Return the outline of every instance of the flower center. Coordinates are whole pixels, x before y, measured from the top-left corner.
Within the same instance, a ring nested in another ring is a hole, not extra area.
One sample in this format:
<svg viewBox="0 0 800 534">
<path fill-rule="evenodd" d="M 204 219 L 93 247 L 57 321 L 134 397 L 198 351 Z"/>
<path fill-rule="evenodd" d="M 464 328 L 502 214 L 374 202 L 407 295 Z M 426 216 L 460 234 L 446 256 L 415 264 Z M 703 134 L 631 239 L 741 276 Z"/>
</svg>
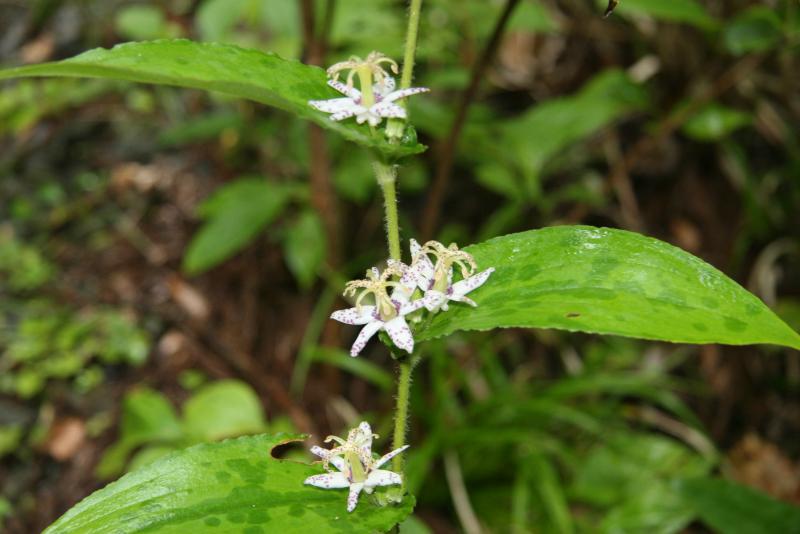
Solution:
<svg viewBox="0 0 800 534">
<path fill-rule="evenodd" d="M 454 267 L 459 267 L 463 279 L 473 275 L 477 267 L 472 256 L 464 251 L 459 250 L 456 244 L 452 243 L 449 247 L 445 247 L 442 243 L 435 241 L 429 241 L 424 245 L 419 253 L 421 255 L 430 255 L 435 258 L 433 283 L 431 289 L 439 291 L 448 294 L 450 274 Z"/>
<path fill-rule="evenodd" d="M 381 273 L 376 269 L 367 270 L 366 279 L 352 281 L 347 284 L 344 292 L 345 296 L 356 296 L 355 305 L 358 309 L 362 306 L 364 298 L 369 295 L 373 295 L 377 315 L 382 321 L 386 322 L 398 316 L 398 310 L 388 293 L 389 288 L 397 286 L 398 282 L 391 279 L 393 277 L 400 277 L 403 273 L 400 267 L 396 265 L 390 265 Z"/>
<path fill-rule="evenodd" d="M 358 453 L 354 450 L 350 450 L 345 453 L 345 461 L 346 461 L 350 471 L 349 476 L 351 482 L 363 482 L 367 479 L 367 474 L 364 466 Z"/>
</svg>

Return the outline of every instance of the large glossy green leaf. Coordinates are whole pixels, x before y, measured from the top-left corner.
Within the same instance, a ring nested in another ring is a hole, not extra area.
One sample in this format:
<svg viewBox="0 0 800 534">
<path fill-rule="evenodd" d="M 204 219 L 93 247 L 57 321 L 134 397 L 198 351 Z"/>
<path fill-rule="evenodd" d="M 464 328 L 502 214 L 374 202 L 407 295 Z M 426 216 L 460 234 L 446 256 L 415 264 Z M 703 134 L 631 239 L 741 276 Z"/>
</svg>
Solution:
<svg viewBox="0 0 800 534">
<path fill-rule="evenodd" d="M 300 440 L 302 436 L 276 435 L 261 435 L 244 437 L 213 444 L 203 444 L 169 455 L 123 477 L 80 502 L 46 530 L 45 534 L 111 534 L 155 532 L 161 534 L 260 533 L 333 532 L 363 533 L 384 532 L 408 516 L 414 507 L 414 498 L 408 495 L 400 506 L 378 507 L 369 495 L 362 495 L 356 510 L 349 515 L 345 510 L 346 490 L 324 490 L 302 485 L 305 477 L 323 472 L 320 466 L 276 459 L 271 454 L 272 448 L 283 443 Z"/>
<path fill-rule="evenodd" d="M 482 269 L 492 266 L 497 270 L 483 286 L 468 295 L 478 303 L 477 309 L 456 303 L 448 312 L 438 314 L 415 334 L 418 339 L 431 339 L 459 330 L 483 330 L 501 327 L 553 328 L 688 343 L 720 343 L 737 345 L 760 343 L 783 345 L 800 349 L 800 335 L 793 331 L 762 302 L 715 268 L 684 251 L 661 241 L 626 231 L 584 226 L 560 226 L 503 236 L 467 248 Z"/>
<path fill-rule="evenodd" d="M 675 487 L 682 500 L 699 515 L 701 520 L 719 534 L 758 534 L 767 533 L 800 534 L 800 507 L 776 500 L 765 494 L 750 488 L 721 479 L 695 478 L 677 481 Z"/>
<path fill-rule="evenodd" d="M 354 121 L 340 122 L 331 121 L 327 114 L 312 109 L 308 104 L 308 100 L 333 98 L 341 95 L 326 85 L 326 74 L 322 69 L 282 58 L 276 55 L 226 44 L 196 42 L 179 39 L 124 43 L 111 49 L 95 49 L 63 61 L 14 68 L 0 71 L 0 80 L 32 76 L 56 76 L 106 78 L 176 86 L 213 91 L 252 100 L 288 111 L 339 133 L 350 140 L 394 156 L 399 156 L 421 152 L 425 147 L 416 143 L 395 145 L 389 143 L 381 132 L 372 133 L 367 125 L 357 125 Z"/>
</svg>

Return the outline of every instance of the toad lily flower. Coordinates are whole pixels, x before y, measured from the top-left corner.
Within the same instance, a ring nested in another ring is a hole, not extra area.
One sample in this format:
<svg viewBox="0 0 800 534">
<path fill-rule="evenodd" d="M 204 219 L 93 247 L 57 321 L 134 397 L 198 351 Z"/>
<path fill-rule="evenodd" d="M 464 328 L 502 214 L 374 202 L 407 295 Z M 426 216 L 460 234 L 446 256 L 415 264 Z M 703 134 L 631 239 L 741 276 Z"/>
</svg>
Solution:
<svg viewBox="0 0 800 534">
<path fill-rule="evenodd" d="M 388 461 L 408 448 L 408 445 L 396 449 L 376 460 L 372 454 L 372 439 L 377 436 L 372 433 L 370 426 L 367 422 L 362 422 L 358 427 L 349 431 L 347 441 L 337 436 L 328 436 L 324 442 L 336 442 L 338 446 L 328 450 L 317 446 L 311 448 L 312 453 L 322 458 L 324 467 L 327 473 L 308 477 L 303 483 L 325 489 L 334 489 L 349 488 L 346 511 L 351 512 L 356 508 L 361 491 L 371 494 L 375 487 L 402 484 L 402 476 L 392 471 L 380 469 Z M 331 470 L 329 464 L 333 465 L 339 472 Z"/>
<path fill-rule="evenodd" d="M 394 102 L 415 94 L 430 91 L 426 88 L 408 88 L 396 91 L 394 78 L 387 71 L 384 64 L 396 75 L 399 67 L 395 61 L 378 52 L 372 52 L 364 59 L 352 55 L 349 60 L 332 65 L 327 71 L 329 78 L 328 84 L 346 97 L 327 100 L 311 100 L 308 104 L 316 109 L 331 114 L 331 120 L 339 121 L 355 116 L 359 124 L 367 122 L 374 128 L 385 118 L 408 118 L 404 107 Z M 339 82 L 339 74 L 344 71 L 348 71 L 346 84 Z M 359 78 L 359 90 L 354 87 L 354 78 Z"/>
<path fill-rule="evenodd" d="M 406 315 L 419 309 L 424 305 L 423 298 L 409 302 L 413 289 L 407 266 L 397 261 L 390 261 L 386 269 L 381 273 L 375 268 L 368 270 L 366 279 L 351 281 L 346 286 L 344 295 L 356 297 L 354 308 L 335 311 L 330 317 L 345 324 L 364 325 L 351 349 L 350 356 L 357 356 L 371 337 L 381 330 L 385 330 L 396 346 L 410 353 L 413 351 L 414 341 L 412 333 L 405 319 Z M 373 295 L 375 305 L 364 305 L 362 302 L 367 295 Z M 391 287 L 395 288 L 390 296 L 387 291 Z M 393 276 L 400 277 L 400 281 L 392 281 Z"/>
<path fill-rule="evenodd" d="M 369 94 L 335 80 L 329 80 L 327 84 L 347 96 L 328 100 L 311 100 L 308 104 L 316 109 L 331 114 L 330 118 L 334 121 L 340 121 L 355 116 L 358 124 L 367 122 L 373 127 L 379 125 L 384 118 L 407 118 L 406 109 L 394 102 L 400 99 L 419 93 L 428 92 L 429 88 L 410 88 L 394 91 L 395 83 L 393 78 L 387 77 L 370 87 Z"/>
<path fill-rule="evenodd" d="M 447 247 L 437 241 L 429 241 L 422 247 L 412 238 L 411 243 L 412 265 L 410 269 L 417 285 L 425 294 L 423 299 L 425 308 L 432 312 L 448 310 L 448 301 L 463 302 L 474 307 L 478 305 L 465 294 L 483 285 L 495 269 L 489 268 L 479 273 L 475 274 L 477 267 L 471 255 L 459 249 L 455 243 Z M 462 278 L 459 282 L 453 283 L 453 266 L 459 266 Z M 436 260 L 435 265 L 428 256 L 433 256 Z"/>
</svg>

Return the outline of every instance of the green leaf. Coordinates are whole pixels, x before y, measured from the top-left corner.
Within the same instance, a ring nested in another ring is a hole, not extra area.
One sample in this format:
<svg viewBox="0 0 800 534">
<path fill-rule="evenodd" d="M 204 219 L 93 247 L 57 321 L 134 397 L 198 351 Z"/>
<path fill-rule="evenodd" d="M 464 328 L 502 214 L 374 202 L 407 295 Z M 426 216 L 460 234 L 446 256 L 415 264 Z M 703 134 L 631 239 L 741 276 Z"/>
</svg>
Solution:
<svg viewBox="0 0 800 534">
<path fill-rule="evenodd" d="M 183 410 L 184 418 L 184 428 L 188 436 L 199 441 L 214 441 L 224 438 L 254 433 L 263 432 L 266 428 L 261 402 L 251 388 L 244 383 L 236 380 L 222 380 L 203 387 L 185 403 Z"/>
<path fill-rule="evenodd" d="M 324 229 L 322 222 L 317 214 L 313 211 L 307 210 L 300 215 L 287 230 L 284 246 L 287 263 L 302 289 L 308 289 L 315 280 L 319 269 L 324 261 L 326 245 Z"/>
<path fill-rule="evenodd" d="M 800 348 L 800 336 L 779 319 L 764 303 L 710 265 L 680 249 L 658 240 L 627 231 L 583 226 L 559 226 L 503 236 L 467 248 L 481 269 L 495 267 L 496 271 L 484 285 L 468 295 L 479 304 L 477 308 L 454 303 L 447 313 L 438 314 L 414 335 L 419 340 L 435 338 L 460 330 L 484 330 L 501 327 L 552 328 L 687 343 L 720 343 L 736 345 L 766 343 Z"/>
<path fill-rule="evenodd" d="M 326 74 L 322 69 L 282 58 L 276 55 L 226 44 L 193 42 L 188 40 L 179 39 L 127 43 L 118 45 L 111 49 L 95 49 L 63 61 L 14 68 L 0 71 L 0 80 L 32 76 L 53 76 L 110 78 L 136 82 L 160 84 L 212 91 L 248 99 L 285 110 L 332 130 L 361 145 L 377 149 L 387 155 L 396 157 L 422 152 L 426 148 L 416 143 L 395 145 L 388 142 L 382 132 L 372 133 L 368 125 L 357 125 L 353 121 L 337 122 L 330 120 L 328 114 L 317 111 L 308 105 L 308 100 L 341 97 L 336 91 L 326 85 Z"/>
<path fill-rule="evenodd" d="M 289 198 L 291 190 L 283 186 L 257 178 L 243 178 L 228 184 L 220 188 L 200 206 L 198 212 L 207 221 L 195 235 L 189 245 L 184 260 L 184 269 L 191 274 L 198 274 L 226 260 L 244 247 L 267 225 L 279 215 Z"/>
<path fill-rule="evenodd" d="M 726 49 L 734 55 L 741 55 L 752 52 L 764 52 L 774 47 L 781 41 L 781 21 L 774 9 L 762 6 L 757 6 L 746 10 L 740 14 L 725 27 L 723 35 L 723 41 Z"/>
<path fill-rule="evenodd" d="M 512 154 L 525 174 L 529 192 L 533 197 L 538 194 L 538 178 L 546 163 L 570 145 L 587 137 L 606 125 L 646 105 L 647 99 L 645 92 L 622 71 L 610 70 L 598 75 L 575 94 L 542 103 L 520 117 L 503 126 L 502 137 L 499 144 Z"/>
<path fill-rule="evenodd" d="M 410 514 L 414 506 L 414 498 L 408 495 L 399 506 L 378 507 L 370 495 L 362 495 L 358 507 L 351 515 L 345 511 L 347 490 L 325 490 L 302 485 L 306 477 L 324 472 L 320 466 L 276 459 L 270 454 L 273 447 L 304 438 L 296 435 L 260 436 L 244 437 L 219 443 L 198 445 L 157 460 L 96 492 L 75 506 L 46 530 L 47 534 L 126 534 L 150 532 L 182 534 L 188 532 L 195 534 L 239 533 L 246 534 L 281 532 L 344 532 L 359 533 L 385 532 Z"/>
<path fill-rule="evenodd" d="M 148 388 L 141 388 L 128 393 L 123 400 L 120 439 L 106 450 L 97 468 L 97 475 L 101 478 L 109 478 L 122 472 L 132 451 L 141 445 L 151 442 L 169 442 L 178 440 L 182 438 L 182 430 L 176 413 L 169 400 L 160 393 Z"/>
<path fill-rule="evenodd" d="M 712 29 L 718 25 L 718 21 L 707 13 L 703 5 L 695 0 L 624 0 L 619 2 L 619 5 L 614 13 L 620 15 L 624 15 L 628 13 L 635 13 L 648 15 L 658 19 L 672 22 L 687 23 L 705 29 Z M 597 5 L 606 8 L 607 0 L 596 0 Z"/>
<path fill-rule="evenodd" d="M 677 490 L 687 505 L 696 511 L 704 523 L 720 534 L 756 534 L 769 533 L 796 534 L 800 533 L 800 508 L 774 499 L 763 493 L 722 479 L 697 478 L 678 481 L 675 485 Z"/>
<path fill-rule="evenodd" d="M 751 123 L 752 119 L 750 114 L 742 112 L 717 104 L 711 104 L 700 111 L 685 123 L 683 130 L 689 137 L 701 141 L 716 141 L 726 136 L 739 128 Z"/>
</svg>

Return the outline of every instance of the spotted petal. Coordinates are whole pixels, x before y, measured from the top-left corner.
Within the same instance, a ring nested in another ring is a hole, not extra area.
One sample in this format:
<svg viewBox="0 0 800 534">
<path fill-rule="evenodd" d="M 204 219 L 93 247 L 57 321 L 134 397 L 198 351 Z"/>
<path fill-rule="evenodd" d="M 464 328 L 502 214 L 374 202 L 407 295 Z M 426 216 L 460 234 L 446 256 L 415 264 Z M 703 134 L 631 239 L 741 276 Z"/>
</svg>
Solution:
<svg viewBox="0 0 800 534">
<path fill-rule="evenodd" d="M 411 331 L 403 316 L 400 315 L 382 325 L 395 345 L 399 348 L 405 350 L 409 353 L 413 353 L 414 341 L 413 336 Z"/>
<path fill-rule="evenodd" d="M 405 119 L 407 116 L 406 110 L 402 107 L 389 101 L 384 101 L 373 105 L 369 110 L 371 113 L 380 117 Z"/>
<path fill-rule="evenodd" d="M 329 316 L 333 319 L 346 324 L 355 325 L 362 325 L 374 320 L 375 308 L 374 306 L 361 306 L 335 311 Z"/>
<path fill-rule="evenodd" d="M 354 483 L 350 485 L 350 491 L 347 500 L 347 512 L 353 512 L 357 505 L 359 495 L 364 486 L 364 483 Z"/>
<path fill-rule="evenodd" d="M 350 105 L 340 111 L 337 112 L 330 116 L 330 119 L 334 121 L 339 121 L 355 116 L 360 119 L 366 111 L 367 113 L 367 109 L 360 105 L 356 104 L 351 101 Z M 362 119 L 359 123 L 363 122 Z"/>
<path fill-rule="evenodd" d="M 437 290 L 428 290 L 422 299 L 420 299 L 427 310 L 431 312 L 435 312 L 442 308 L 446 309 L 446 303 L 448 299 L 447 295 Z"/>
<path fill-rule="evenodd" d="M 304 484 L 313 486 L 324 489 L 337 489 L 349 487 L 350 483 L 346 476 L 342 473 L 323 473 L 325 474 L 314 475 L 305 479 Z"/>
<path fill-rule="evenodd" d="M 399 454 L 405 451 L 410 445 L 406 445 L 390 452 L 383 456 L 372 465 L 372 468 L 377 470 L 378 469 L 385 464 L 390 460 Z"/>
<path fill-rule="evenodd" d="M 322 448 L 318 446 L 314 446 L 310 449 L 312 453 L 334 465 L 339 471 L 344 472 L 346 471 L 347 467 L 345 460 L 341 457 L 337 455 L 332 455 L 330 450 Z"/>
<path fill-rule="evenodd" d="M 372 449 L 373 434 L 370 426 L 368 422 L 364 421 L 360 423 L 358 428 L 361 435 L 359 448 L 363 457 L 370 460 L 372 456 Z"/>
<path fill-rule="evenodd" d="M 323 100 L 310 100 L 308 104 L 320 111 L 328 113 L 336 113 L 352 109 L 356 104 L 349 98 L 333 98 L 335 99 Z"/>
<path fill-rule="evenodd" d="M 352 344 L 350 355 L 354 357 L 358 355 L 372 336 L 373 336 L 386 324 L 377 319 L 368 323 L 363 327 L 354 343 Z"/>
<path fill-rule="evenodd" d="M 400 484 L 402 483 L 402 476 L 392 471 L 377 469 L 370 472 L 365 482 L 365 486 L 371 489 L 378 486 L 384 486 Z"/>
<path fill-rule="evenodd" d="M 383 98 L 382 103 L 386 102 L 390 102 L 416 94 L 427 92 L 431 90 L 428 88 L 419 87 L 417 88 L 411 88 L 403 89 L 389 93 Z"/>
<path fill-rule="evenodd" d="M 357 89 L 353 87 L 335 80 L 330 80 L 326 83 L 330 86 L 348 97 L 353 101 L 358 101 L 361 97 L 361 92 Z"/>
<path fill-rule="evenodd" d="M 484 284 L 489 277 L 495 270 L 494 268 L 489 268 L 481 272 L 458 282 L 452 285 L 452 293 L 450 296 L 450 300 L 459 301 L 466 301 L 473 302 L 465 298 L 465 295 Z"/>
</svg>

